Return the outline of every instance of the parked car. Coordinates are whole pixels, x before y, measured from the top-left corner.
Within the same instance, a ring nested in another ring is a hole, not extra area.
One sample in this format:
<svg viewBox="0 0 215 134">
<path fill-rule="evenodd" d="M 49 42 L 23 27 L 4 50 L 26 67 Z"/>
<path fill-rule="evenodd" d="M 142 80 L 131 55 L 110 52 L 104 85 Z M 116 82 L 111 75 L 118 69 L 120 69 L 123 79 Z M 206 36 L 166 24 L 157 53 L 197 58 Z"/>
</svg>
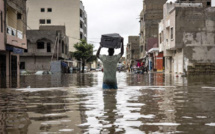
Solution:
<svg viewBox="0 0 215 134">
<path fill-rule="evenodd" d="M 38 71 L 34 74 L 36 75 L 40 75 L 53 74 L 49 71 Z"/>
<path fill-rule="evenodd" d="M 102 68 L 97 68 L 96 71 L 102 71 Z"/>
<path fill-rule="evenodd" d="M 25 70 L 20 70 L 20 75 L 28 75 L 30 73 Z"/>
<path fill-rule="evenodd" d="M 92 68 L 89 70 L 93 71 L 91 70 L 96 70 L 96 68 Z"/>
</svg>

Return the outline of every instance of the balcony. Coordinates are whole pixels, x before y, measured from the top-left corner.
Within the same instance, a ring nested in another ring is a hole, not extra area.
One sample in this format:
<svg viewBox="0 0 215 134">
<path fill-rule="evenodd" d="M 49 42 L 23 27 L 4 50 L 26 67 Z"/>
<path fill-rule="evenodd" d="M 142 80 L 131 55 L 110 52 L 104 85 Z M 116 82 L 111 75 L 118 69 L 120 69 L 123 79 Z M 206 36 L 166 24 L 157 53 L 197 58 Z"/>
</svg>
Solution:
<svg viewBox="0 0 215 134">
<path fill-rule="evenodd" d="M 80 30 L 80 32 L 84 33 L 84 31 L 81 27 Z"/>
<path fill-rule="evenodd" d="M 80 19 L 83 23 L 85 22 L 83 18 L 81 16 Z"/>
<path fill-rule="evenodd" d="M 26 39 L 26 35 L 22 34 L 24 33 L 12 27 L 8 26 L 7 27 L 7 44 L 12 46 L 21 48 L 26 49 L 27 49 L 27 44 L 26 46 L 27 42 Z"/>
</svg>

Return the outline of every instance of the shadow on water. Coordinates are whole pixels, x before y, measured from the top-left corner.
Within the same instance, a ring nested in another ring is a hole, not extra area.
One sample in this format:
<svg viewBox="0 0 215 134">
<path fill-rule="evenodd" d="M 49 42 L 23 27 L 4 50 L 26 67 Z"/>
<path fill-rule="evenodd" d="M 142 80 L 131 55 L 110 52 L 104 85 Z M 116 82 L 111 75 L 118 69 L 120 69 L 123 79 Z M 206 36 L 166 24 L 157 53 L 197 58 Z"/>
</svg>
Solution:
<svg viewBox="0 0 215 134">
<path fill-rule="evenodd" d="M 185 78 L 159 73 L 139 74 L 119 73 L 117 74 L 119 90 L 101 90 L 103 73 L 98 72 L 84 74 L 53 75 L 33 76 L 22 76 L 20 79 L 20 89 L 1 89 L 0 94 L 0 133 L 22 134 L 43 133 L 132 133 L 178 133 L 201 134 L 205 133 L 210 134 L 215 133 L 215 115 L 215 76 L 192 76 Z"/>
</svg>

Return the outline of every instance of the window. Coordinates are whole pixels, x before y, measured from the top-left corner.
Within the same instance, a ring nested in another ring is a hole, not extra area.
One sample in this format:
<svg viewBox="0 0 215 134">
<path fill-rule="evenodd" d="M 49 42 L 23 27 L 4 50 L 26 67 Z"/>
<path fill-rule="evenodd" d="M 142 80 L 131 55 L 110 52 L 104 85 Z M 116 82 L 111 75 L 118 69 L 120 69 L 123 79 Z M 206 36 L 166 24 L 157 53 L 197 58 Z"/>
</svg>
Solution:
<svg viewBox="0 0 215 134">
<path fill-rule="evenodd" d="M 207 6 L 211 6 L 211 2 L 207 2 Z"/>
<path fill-rule="evenodd" d="M 41 12 L 45 12 L 45 8 L 41 8 Z"/>
<path fill-rule="evenodd" d="M 82 39 L 83 38 L 83 34 L 81 32 L 80 34 L 80 39 Z"/>
<path fill-rule="evenodd" d="M 173 39 L 173 26 L 171 29 L 171 39 Z"/>
<path fill-rule="evenodd" d="M 44 42 L 37 42 L 37 49 L 44 49 Z"/>
<path fill-rule="evenodd" d="M 65 47 L 65 54 L 68 54 L 68 49 L 66 44 Z"/>
<path fill-rule="evenodd" d="M 47 52 L 51 52 L 51 43 L 48 42 L 47 45 Z"/>
<path fill-rule="evenodd" d="M 81 21 L 80 22 L 80 28 L 83 28 L 83 25 Z"/>
<path fill-rule="evenodd" d="M 52 8 L 48 8 L 48 12 L 52 12 Z"/>
<path fill-rule="evenodd" d="M 17 14 L 17 19 L 20 20 L 18 19 L 22 19 L 22 14 L 20 13 Z"/>
<path fill-rule="evenodd" d="M 47 19 L 47 24 L 51 24 L 51 19 Z"/>
<path fill-rule="evenodd" d="M 141 52 L 143 52 L 143 46 L 141 46 L 140 49 Z"/>
<path fill-rule="evenodd" d="M 25 69 L 25 62 L 20 62 L 20 69 Z"/>
<path fill-rule="evenodd" d="M 39 20 L 40 24 L 45 24 L 45 19 L 41 19 Z"/>
<path fill-rule="evenodd" d="M 27 53 L 28 51 L 28 49 L 24 49 L 24 52 Z"/>
<path fill-rule="evenodd" d="M 80 17 L 82 17 L 82 10 L 80 8 Z"/>
<path fill-rule="evenodd" d="M 64 53 L 64 42 L 62 42 L 62 53 Z"/>
<path fill-rule="evenodd" d="M 0 25 L 1 29 L 1 32 L 3 32 L 3 14 L 1 10 L 0 15 L 1 19 L 0 17 L 1 21 L 0 19 L 1 22 L 1 27 Z"/>
</svg>

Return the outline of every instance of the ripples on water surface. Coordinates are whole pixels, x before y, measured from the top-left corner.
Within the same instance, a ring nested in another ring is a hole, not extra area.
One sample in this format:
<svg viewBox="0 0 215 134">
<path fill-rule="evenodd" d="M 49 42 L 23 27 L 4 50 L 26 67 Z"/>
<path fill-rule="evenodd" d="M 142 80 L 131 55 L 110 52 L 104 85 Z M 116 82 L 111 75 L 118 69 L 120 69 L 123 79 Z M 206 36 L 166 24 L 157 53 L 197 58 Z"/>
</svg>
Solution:
<svg viewBox="0 0 215 134">
<path fill-rule="evenodd" d="M 66 75 L 58 76 L 21 76 L 21 89 L 1 89 L 0 96 L 0 133 L 17 134 L 45 134 L 89 133 L 93 134 L 124 133 L 136 134 L 149 133 L 176 133 L 199 134 L 207 133 L 208 134 L 215 134 L 215 77 L 209 76 L 202 76 L 186 78 L 176 78 L 169 75 L 159 74 L 144 74 L 146 75 L 135 74 L 117 73 L 119 90 L 102 90 L 102 73 L 96 73 Z M 32 88 L 27 88 L 29 86 Z"/>
</svg>

